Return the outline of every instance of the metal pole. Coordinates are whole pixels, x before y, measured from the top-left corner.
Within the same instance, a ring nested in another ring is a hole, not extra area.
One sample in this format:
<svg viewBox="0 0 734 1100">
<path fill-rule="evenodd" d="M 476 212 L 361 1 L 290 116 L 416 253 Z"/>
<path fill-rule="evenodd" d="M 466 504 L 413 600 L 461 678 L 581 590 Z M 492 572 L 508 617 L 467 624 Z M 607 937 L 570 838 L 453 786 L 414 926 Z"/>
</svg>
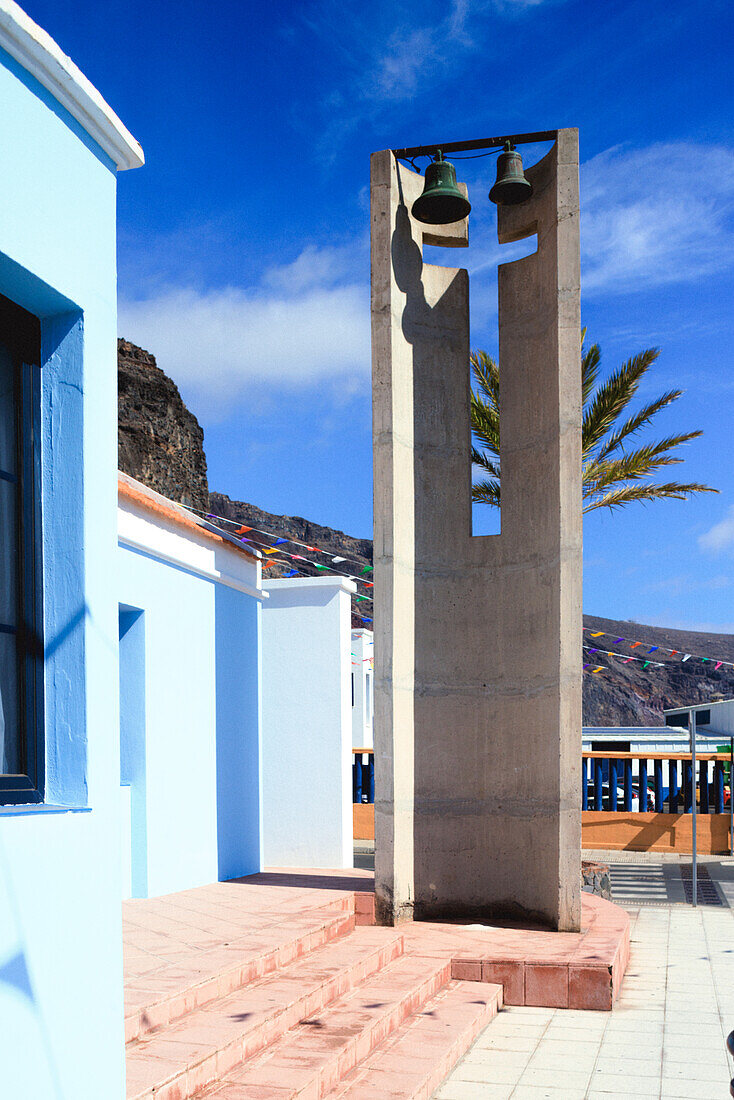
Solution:
<svg viewBox="0 0 734 1100">
<path fill-rule="evenodd" d="M 730 775 L 729 779 L 730 795 L 730 855 L 734 857 L 734 736 L 730 740 Z"/>
<path fill-rule="evenodd" d="M 689 728 L 692 770 L 692 796 L 691 801 L 692 823 L 692 906 L 697 907 L 697 791 L 696 768 L 696 713 L 692 708 L 689 712 Z"/>
</svg>

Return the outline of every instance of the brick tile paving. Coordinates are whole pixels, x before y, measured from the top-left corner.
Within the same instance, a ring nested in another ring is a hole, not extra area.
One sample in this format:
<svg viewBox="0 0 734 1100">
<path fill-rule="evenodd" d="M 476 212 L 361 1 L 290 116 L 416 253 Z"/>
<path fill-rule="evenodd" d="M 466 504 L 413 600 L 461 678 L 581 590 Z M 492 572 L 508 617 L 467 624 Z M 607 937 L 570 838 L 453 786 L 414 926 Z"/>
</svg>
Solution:
<svg viewBox="0 0 734 1100">
<path fill-rule="evenodd" d="M 507 1007 L 486 1029 L 436 1093 L 435 1100 L 629 1100 L 726 1100 L 734 1069 L 725 1050 L 725 1037 L 734 1027 L 734 915 L 730 908 L 658 906 L 629 908 L 633 924 L 630 966 L 613 1013 L 521 1007 Z"/>
</svg>

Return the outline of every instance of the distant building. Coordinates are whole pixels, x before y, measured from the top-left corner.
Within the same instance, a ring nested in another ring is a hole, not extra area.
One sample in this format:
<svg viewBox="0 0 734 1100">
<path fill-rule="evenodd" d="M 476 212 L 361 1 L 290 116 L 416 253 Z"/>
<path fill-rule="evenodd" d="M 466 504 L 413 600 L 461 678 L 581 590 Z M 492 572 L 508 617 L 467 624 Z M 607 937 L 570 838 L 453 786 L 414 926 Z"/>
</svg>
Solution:
<svg viewBox="0 0 734 1100">
<path fill-rule="evenodd" d="M 352 747 L 373 748 L 374 659 L 374 639 L 373 632 L 369 630 L 353 630 L 351 636 L 352 729 Z"/>
<path fill-rule="evenodd" d="M 678 752 L 687 750 L 689 740 L 687 728 L 674 728 L 662 726 L 642 727 L 586 727 L 582 728 L 582 748 L 584 752 L 596 751 L 613 753 L 614 751 L 639 753 L 647 751 L 652 752 Z"/>
<path fill-rule="evenodd" d="M 666 727 L 679 725 L 688 728 L 688 717 L 690 712 L 694 712 L 696 717 L 696 729 L 702 734 L 709 736 L 721 735 L 727 737 L 734 737 L 734 699 L 730 699 L 701 704 L 695 704 L 677 708 L 668 709 L 664 711 Z"/>
</svg>

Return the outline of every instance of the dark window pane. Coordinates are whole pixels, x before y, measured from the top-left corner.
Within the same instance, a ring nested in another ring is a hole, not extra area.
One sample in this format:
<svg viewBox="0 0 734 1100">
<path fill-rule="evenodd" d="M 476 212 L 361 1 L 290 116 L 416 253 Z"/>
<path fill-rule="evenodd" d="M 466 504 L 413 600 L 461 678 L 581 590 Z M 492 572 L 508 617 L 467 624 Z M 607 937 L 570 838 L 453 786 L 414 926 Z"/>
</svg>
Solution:
<svg viewBox="0 0 734 1100">
<path fill-rule="evenodd" d="M 14 384 L 14 369 L 8 349 L 0 342 L 0 471 L 16 473 L 16 414 Z"/>
<path fill-rule="evenodd" d="M 16 505 L 17 501 L 17 489 L 15 485 L 0 479 L 0 625 L 17 625 L 18 617 L 18 549 Z"/>
<path fill-rule="evenodd" d="M 17 655 L 16 636 L 0 632 L 0 774 L 21 774 L 25 771 L 22 749 L 19 715 Z"/>
</svg>

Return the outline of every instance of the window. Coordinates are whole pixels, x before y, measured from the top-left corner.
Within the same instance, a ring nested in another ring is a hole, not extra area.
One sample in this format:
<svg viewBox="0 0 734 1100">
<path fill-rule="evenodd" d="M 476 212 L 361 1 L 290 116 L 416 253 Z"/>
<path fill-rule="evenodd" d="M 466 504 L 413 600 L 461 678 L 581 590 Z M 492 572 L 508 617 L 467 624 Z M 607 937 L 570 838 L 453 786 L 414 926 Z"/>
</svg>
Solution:
<svg viewBox="0 0 734 1100">
<path fill-rule="evenodd" d="M 40 467 L 40 330 L 38 319 L 0 295 L 0 804 L 37 802 L 43 799 L 42 705 L 43 701 L 43 652 L 41 608 Z"/>
</svg>

